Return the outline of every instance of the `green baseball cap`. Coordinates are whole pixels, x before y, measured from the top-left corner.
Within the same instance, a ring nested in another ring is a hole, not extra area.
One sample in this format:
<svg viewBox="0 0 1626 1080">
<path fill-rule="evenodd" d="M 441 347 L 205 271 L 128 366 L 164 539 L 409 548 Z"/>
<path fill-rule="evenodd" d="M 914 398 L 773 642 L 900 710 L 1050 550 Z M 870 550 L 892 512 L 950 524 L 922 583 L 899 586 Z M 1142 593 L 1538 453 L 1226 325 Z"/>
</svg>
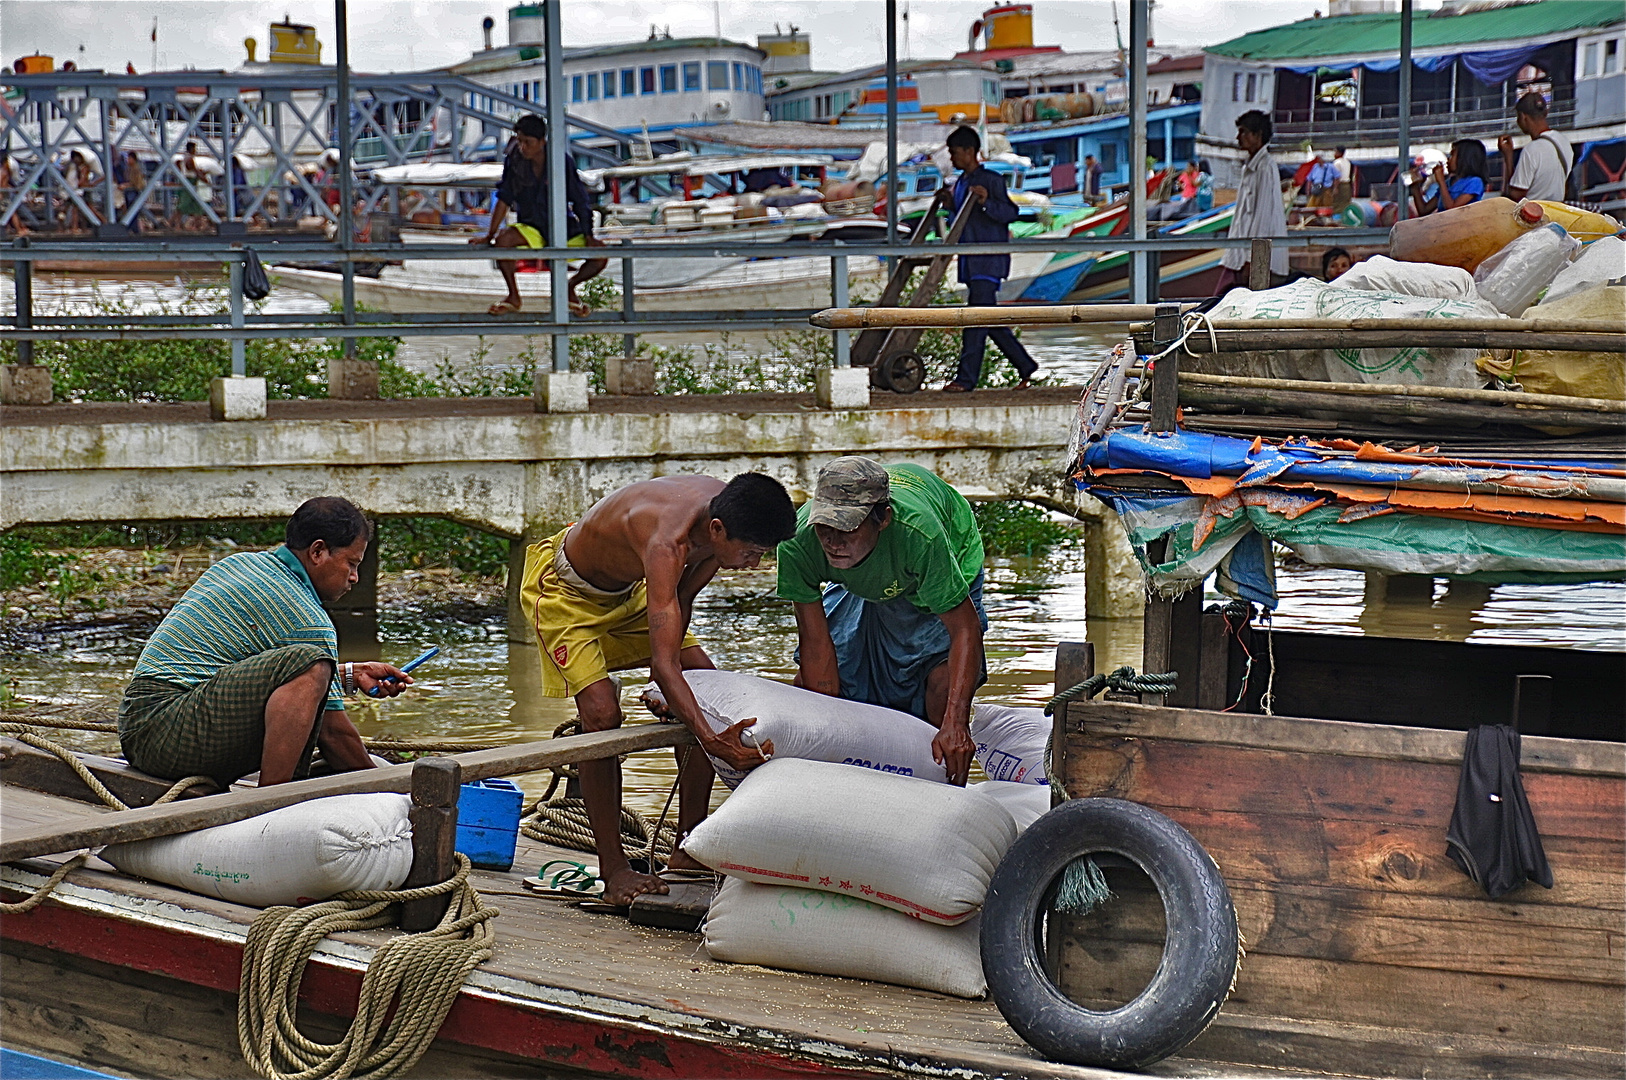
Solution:
<svg viewBox="0 0 1626 1080">
<path fill-rule="evenodd" d="M 808 519 L 811 524 L 825 525 L 843 532 L 855 531 L 877 504 L 890 497 L 889 477 L 884 467 L 874 460 L 857 456 L 845 456 L 830 462 L 819 473 Z"/>
</svg>

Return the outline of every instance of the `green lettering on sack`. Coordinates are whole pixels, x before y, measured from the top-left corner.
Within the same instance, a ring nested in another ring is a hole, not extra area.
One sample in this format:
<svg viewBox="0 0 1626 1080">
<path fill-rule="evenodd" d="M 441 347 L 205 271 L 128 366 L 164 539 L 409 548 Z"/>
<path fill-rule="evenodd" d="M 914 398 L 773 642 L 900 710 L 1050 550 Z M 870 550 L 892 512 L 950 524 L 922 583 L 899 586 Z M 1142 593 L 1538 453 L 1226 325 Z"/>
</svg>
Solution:
<svg viewBox="0 0 1626 1080">
<path fill-rule="evenodd" d="M 198 876 L 211 878 L 219 882 L 227 882 L 237 883 L 251 879 L 251 873 L 245 872 L 222 871 L 218 866 L 212 869 L 205 869 L 199 861 L 192 872 Z"/>
</svg>

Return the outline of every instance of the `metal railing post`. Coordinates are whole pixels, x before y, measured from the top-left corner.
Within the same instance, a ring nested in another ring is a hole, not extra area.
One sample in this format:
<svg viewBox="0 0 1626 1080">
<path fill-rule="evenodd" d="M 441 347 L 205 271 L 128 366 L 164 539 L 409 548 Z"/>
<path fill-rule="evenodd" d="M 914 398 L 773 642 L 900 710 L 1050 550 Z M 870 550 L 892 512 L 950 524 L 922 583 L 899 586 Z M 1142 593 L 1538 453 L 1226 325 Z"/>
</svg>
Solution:
<svg viewBox="0 0 1626 1080">
<path fill-rule="evenodd" d="M 349 254 L 354 246 L 353 193 L 351 172 L 350 77 L 348 58 L 347 0 L 335 0 L 337 100 L 336 105 L 340 204 L 339 225 L 342 251 Z M 342 263 L 342 301 L 344 325 L 355 326 L 355 297 L 354 264 L 348 257 Z M 346 337 L 343 350 L 346 360 L 354 358 L 356 350 L 355 338 Z"/>
<path fill-rule="evenodd" d="M 837 308 L 847 308 L 849 304 L 848 257 L 843 254 L 831 257 L 831 283 L 832 305 Z M 833 366 L 837 368 L 851 367 L 850 332 L 845 330 L 835 330 L 833 334 L 834 357 Z"/>
<path fill-rule="evenodd" d="M 1149 21 L 1149 0 L 1130 0 L 1130 49 L 1129 92 L 1130 133 L 1128 143 L 1130 172 L 1129 209 L 1131 238 L 1142 241 L 1147 238 L 1146 193 L 1147 174 L 1145 158 L 1147 153 L 1146 88 L 1147 50 L 1146 39 Z M 1129 259 L 1131 303 L 1143 304 L 1149 301 L 1149 257 L 1153 252 Z"/>
<path fill-rule="evenodd" d="M 1410 188 L 1404 181 L 1410 164 L 1410 130 L 1412 83 L 1413 0 L 1400 0 L 1400 27 L 1398 88 L 1399 100 L 1397 107 L 1398 128 L 1397 132 L 1398 168 L 1396 200 L 1397 221 L 1410 217 Z"/>
<path fill-rule="evenodd" d="M 635 315 L 634 280 L 634 259 L 624 257 L 621 261 L 622 299 L 622 310 L 625 321 L 630 324 L 634 321 Z M 637 348 L 637 334 L 627 332 L 623 337 L 623 358 L 628 361 L 635 360 Z"/>
<path fill-rule="evenodd" d="M 889 244 L 895 243 L 899 220 L 899 203 L 897 162 L 898 148 L 897 115 L 897 23 L 896 0 L 886 0 L 886 76 L 887 84 L 886 115 L 887 171 L 887 240 Z"/>
<path fill-rule="evenodd" d="M 16 325 L 20 330 L 32 328 L 32 260 L 20 259 L 14 263 L 14 274 Z M 31 366 L 34 362 L 34 341 L 20 339 L 17 343 L 17 357 L 19 364 Z M 19 236 L 14 242 L 15 247 L 25 249 L 31 246 L 28 236 Z"/>
<path fill-rule="evenodd" d="M 550 247 L 563 248 L 567 242 L 567 203 L 566 170 L 573 166 L 569 153 L 569 136 L 565 119 L 562 31 L 562 5 L 560 0 L 546 0 L 544 7 L 544 56 L 546 76 L 548 212 L 548 241 Z M 568 300 L 568 260 L 550 259 L 550 294 L 553 322 L 561 326 L 568 323 L 570 316 Z M 552 336 L 552 365 L 555 372 L 570 371 L 569 335 L 556 331 Z"/>
<path fill-rule="evenodd" d="M 243 287 L 244 267 L 243 257 L 240 254 L 229 262 L 230 311 L 232 329 L 243 329 L 245 324 Z M 246 341 L 241 338 L 234 338 L 231 343 L 231 375 L 240 377 L 246 375 Z"/>
</svg>

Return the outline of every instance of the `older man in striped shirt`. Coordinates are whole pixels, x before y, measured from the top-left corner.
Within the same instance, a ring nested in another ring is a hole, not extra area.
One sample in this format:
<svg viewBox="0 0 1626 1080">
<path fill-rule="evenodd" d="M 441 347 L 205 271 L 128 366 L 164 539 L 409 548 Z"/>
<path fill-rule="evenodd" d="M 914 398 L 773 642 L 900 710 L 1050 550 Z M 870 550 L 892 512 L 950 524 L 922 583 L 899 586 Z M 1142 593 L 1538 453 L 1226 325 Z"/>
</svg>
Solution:
<svg viewBox="0 0 1626 1080">
<path fill-rule="evenodd" d="M 336 772 L 370 768 L 373 764 L 344 708 L 343 693 L 375 689 L 392 698 L 412 682 L 411 677 L 383 662 L 338 664 L 336 631 L 321 602 L 336 600 L 354 584 L 370 538 L 370 525 L 357 507 L 340 497 L 307 500 L 286 524 L 286 544 L 274 550 L 230 555 L 207 570 L 166 616 L 143 649 L 120 707 L 118 723 L 123 754 L 136 768 L 165 779 L 207 774 L 224 786 L 258 769 L 262 786 L 309 776 L 315 747 Z"/>
</svg>

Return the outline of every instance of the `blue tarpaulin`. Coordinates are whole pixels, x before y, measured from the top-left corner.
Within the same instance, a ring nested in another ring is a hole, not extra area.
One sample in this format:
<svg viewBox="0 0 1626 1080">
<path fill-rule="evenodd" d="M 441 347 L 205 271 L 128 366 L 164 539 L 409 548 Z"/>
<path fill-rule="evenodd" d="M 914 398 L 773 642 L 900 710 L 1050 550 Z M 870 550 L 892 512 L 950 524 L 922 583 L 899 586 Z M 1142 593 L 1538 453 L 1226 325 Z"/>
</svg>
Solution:
<svg viewBox="0 0 1626 1080">
<path fill-rule="evenodd" d="M 1413 57 L 1413 66 L 1421 70 L 1435 72 L 1447 69 L 1459 59 L 1467 71 L 1482 82 L 1493 85 L 1513 77 L 1543 45 L 1517 45 L 1511 48 Z M 1399 56 L 1367 59 L 1344 67 L 1331 69 L 1324 63 L 1291 66 L 1287 69 L 1297 73 L 1313 75 L 1325 70 L 1349 70 L 1362 67 L 1375 72 L 1391 72 L 1399 70 Z"/>
</svg>

